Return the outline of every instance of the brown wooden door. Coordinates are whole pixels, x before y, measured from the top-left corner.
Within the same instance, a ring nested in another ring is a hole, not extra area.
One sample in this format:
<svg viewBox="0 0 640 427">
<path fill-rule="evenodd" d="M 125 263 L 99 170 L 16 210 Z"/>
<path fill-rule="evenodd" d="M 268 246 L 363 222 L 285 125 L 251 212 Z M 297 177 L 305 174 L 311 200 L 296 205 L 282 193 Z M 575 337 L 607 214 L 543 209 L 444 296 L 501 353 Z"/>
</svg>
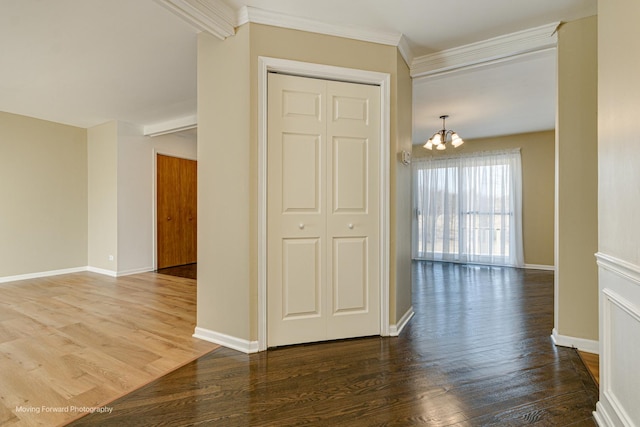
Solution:
<svg viewBox="0 0 640 427">
<path fill-rule="evenodd" d="M 157 154 L 157 252 L 158 268 L 162 268 L 193 263 L 197 262 L 197 161 Z"/>
</svg>

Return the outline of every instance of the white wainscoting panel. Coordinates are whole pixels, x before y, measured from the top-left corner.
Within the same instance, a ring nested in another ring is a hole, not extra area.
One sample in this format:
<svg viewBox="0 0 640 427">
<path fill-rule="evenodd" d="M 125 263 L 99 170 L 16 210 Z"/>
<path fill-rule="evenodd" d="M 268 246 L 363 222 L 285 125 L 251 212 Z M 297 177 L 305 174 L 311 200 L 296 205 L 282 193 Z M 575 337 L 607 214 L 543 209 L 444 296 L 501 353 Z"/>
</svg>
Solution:
<svg viewBox="0 0 640 427">
<path fill-rule="evenodd" d="M 594 416 L 600 426 L 640 426 L 640 407 L 638 398 L 640 379 L 640 267 L 604 254 L 597 254 L 599 270 L 600 344 L 600 399 Z"/>
</svg>

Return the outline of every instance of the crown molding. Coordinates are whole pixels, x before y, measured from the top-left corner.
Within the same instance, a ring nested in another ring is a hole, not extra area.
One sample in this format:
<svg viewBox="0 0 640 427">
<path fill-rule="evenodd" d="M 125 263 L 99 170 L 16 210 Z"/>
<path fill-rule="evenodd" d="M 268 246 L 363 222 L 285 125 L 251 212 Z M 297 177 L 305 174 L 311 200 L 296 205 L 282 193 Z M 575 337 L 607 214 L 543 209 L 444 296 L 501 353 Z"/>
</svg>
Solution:
<svg viewBox="0 0 640 427">
<path fill-rule="evenodd" d="M 560 23 L 554 23 L 493 38 L 487 40 L 449 49 L 419 57 L 413 59 L 410 68 L 411 77 L 431 76 L 454 70 L 507 59 L 534 52 L 546 50 L 557 46 L 557 29 Z"/>
<path fill-rule="evenodd" d="M 279 27 L 346 38 L 392 46 L 398 46 L 402 37 L 402 33 L 392 32 L 387 32 L 357 28 L 345 26 L 324 23 L 305 18 L 296 17 L 245 6 L 238 11 L 236 24 L 239 26 L 250 22 L 255 23 Z"/>
<path fill-rule="evenodd" d="M 143 135 L 153 137 L 186 130 L 197 128 L 197 115 L 191 115 L 189 116 L 183 117 L 149 125 L 144 126 Z"/>
<path fill-rule="evenodd" d="M 414 57 L 407 39 L 402 33 L 380 31 L 325 23 L 306 18 L 297 17 L 245 6 L 235 11 L 223 0 L 153 0 L 166 8 L 198 30 L 208 32 L 223 40 L 235 34 L 235 28 L 248 23 L 254 23 L 339 37 L 397 47 L 402 57 L 409 66 L 411 78 L 435 75 L 460 69 L 502 61 L 527 54 L 546 50 L 557 47 L 557 29 L 560 23 L 554 23 L 493 38 L 483 41 L 441 51 L 418 57 Z"/>
<path fill-rule="evenodd" d="M 198 30 L 207 32 L 223 40 L 235 34 L 235 27 L 236 15 L 233 9 L 222 0 L 153 0 L 157 3 L 166 8 L 179 17 Z"/>
<path fill-rule="evenodd" d="M 411 68 L 412 63 L 414 59 L 414 56 L 407 39 L 404 35 L 402 35 L 397 45 L 398 49 L 406 64 Z"/>
</svg>

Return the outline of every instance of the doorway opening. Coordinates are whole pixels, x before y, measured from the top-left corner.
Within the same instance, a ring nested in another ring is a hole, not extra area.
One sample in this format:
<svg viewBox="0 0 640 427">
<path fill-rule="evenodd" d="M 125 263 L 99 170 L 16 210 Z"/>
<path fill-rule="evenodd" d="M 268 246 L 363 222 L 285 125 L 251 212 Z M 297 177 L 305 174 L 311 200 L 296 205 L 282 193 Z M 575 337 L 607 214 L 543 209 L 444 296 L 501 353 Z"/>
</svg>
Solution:
<svg viewBox="0 0 640 427">
<path fill-rule="evenodd" d="M 195 279 L 197 275 L 197 161 L 183 158 L 160 154 L 156 154 L 156 196 L 157 272 Z"/>
</svg>

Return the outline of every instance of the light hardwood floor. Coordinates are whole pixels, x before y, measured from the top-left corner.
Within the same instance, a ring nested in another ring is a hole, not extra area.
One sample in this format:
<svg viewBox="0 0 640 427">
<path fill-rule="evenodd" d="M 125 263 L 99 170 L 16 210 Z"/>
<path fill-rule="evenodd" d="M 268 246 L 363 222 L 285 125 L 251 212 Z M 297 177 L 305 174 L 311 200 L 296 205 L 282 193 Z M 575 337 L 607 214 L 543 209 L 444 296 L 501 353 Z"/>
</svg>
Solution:
<svg viewBox="0 0 640 427">
<path fill-rule="evenodd" d="M 595 383 L 599 385 L 599 355 L 597 354 L 590 353 L 579 351 L 580 357 L 587 368 Z"/>
<path fill-rule="evenodd" d="M 192 338 L 196 317 L 196 280 L 151 273 L 115 278 L 87 272 L 0 284 L 0 426 L 63 425 L 85 413 L 88 409 L 104 405 L 215 349 L 216 345 Z"/>
</svg>

